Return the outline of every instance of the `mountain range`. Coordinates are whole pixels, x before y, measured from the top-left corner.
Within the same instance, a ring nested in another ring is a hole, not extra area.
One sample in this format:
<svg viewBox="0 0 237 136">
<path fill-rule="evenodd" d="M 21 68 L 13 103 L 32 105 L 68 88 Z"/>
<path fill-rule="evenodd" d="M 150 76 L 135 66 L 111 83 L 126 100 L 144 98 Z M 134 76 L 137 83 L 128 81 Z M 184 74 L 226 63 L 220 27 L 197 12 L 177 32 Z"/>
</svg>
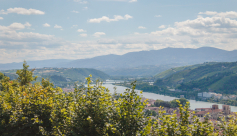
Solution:
<svg viewBox="0 0 237 136">
<path fill-rule="evenodd" d="M 105 72 L 110 75 L 120 75 L 124 76 L 129 75 L 154 75 L 162 71 L 173 67 L 189 65 L 197 64 L 205 62 L 232 62 L 237 61 L 237 50 L 229 51 L 224 50 L 210 47 L 202 47 L 197 49 L 185 48 L 167 48 L 158 50 L 144 51 L 136 52 L 132 52 L 122 55 L 117 55 L 111 54 L 109 55 L 99 56 L 92 58 L 72 60 L 60 59 L 47 60 L 35 61 L 27 61 L 31 68 L 55 67 L 60 68 L 67 68 L 71 67 L 78 68 L 94 68 Z M 9 63 L 5 64 L 0 64 L 0 70 L 18 69 L 22 68 L 22 63 Z"/>
</svg>

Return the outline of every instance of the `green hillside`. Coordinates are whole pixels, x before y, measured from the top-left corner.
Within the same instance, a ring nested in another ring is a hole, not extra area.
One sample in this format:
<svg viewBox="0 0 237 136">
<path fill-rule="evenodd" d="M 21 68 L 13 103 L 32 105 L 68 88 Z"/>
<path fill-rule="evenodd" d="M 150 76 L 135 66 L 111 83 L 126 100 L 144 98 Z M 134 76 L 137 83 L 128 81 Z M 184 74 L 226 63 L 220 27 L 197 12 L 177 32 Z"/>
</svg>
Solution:
<svg viewBox="0 0 237 136">
<path fill-rule="evenodd" d="M 183 90 L 184 91 L 191 91 L 195 88 L 198 88 L 204 91 L 210 90 L 215 92 L 227 94 L 235 94 L 237 91 L 237 83 L 236 85 L 237 79 L 237 62 L 225 62 L 221 63 L 204 63 L 204 64 L 181 67 L 170 69 L 159 74 L 154 77 L 159 77 L 154 84 L 154 85 L 161 86 L 167 86 Z"/>
<path fill-rule="evenodd" d="M 34 70 L 34 76 L 38 76 L 37 81 L 41 81 L 42 78 L 49 78 L 51 82 L 53 82 L 56 86 L 65 87 L 69 85 L 70 86 L 72 86 L 76 81 L 83 82 L 84 82 L 86 77 L 87 77 L 91 74 L 92 75 L 94 80 L 98 79 L 99 78 L 103 80 L 105 80 L 109 78 L 109 75 L 108 75 L 101 71 L 90 68 L 39 68 Z M 12 79 L 17 79 L 16 70 L 7 70 L 1 72 Z"/>
<path fill-rule="evenodd" d="M 171 68 L 167 70 L 155 75 L 154 78 L 156 79 L 165 78 L 176 73 L 178 73 L 185 70 L 189 69 L 193 69 L 199 67 L 199 66 L 203 66 L 209 64 L 216 64 L 216 62 L 205 62 L 207 63 L 193 65 L 185 66 Z"/>
</svg>

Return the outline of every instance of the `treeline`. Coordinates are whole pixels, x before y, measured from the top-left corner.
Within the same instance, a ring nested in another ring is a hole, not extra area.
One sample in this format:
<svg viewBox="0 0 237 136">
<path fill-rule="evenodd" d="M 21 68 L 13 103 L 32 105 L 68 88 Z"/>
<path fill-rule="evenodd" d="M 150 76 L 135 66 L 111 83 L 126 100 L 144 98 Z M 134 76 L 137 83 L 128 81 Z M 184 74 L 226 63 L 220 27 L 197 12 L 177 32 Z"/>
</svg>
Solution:
<svg viewBox="0 0 237 136">
<path fill-rule="evenodd" d="M 16 72 L 19 77 L 15 80 L 11 80 L 7 77 L 0 74 L 1 80 L 0 103 L 0 132 L 1 136 L 44 136 L 50 136 L 54 135 L 59 136 L 115 136 L 134 136 L 138 135 L 151 136 L 155 136 L 159 135 L 164 136 L 170 135 L 177 136 L 193 135 L 194 136 L 223 135 L 236 135 L 237 120 L 236 116 L 229 117 L 227 121 L 224 117 L 217 130 L 215 130 L 213 124 L 209 122 L 207 116 L 202 123 L 198 118 L 188 111 L 188 104 L 184 107 L 180 107 L 180 115 L 178 118 L 176 114 L 170 115 L 166 115 L 160 112 L 156 120 L 146 116 L 144 111 L 146 103 L 141 101 L 141 97 L 135 91 L 135 83 L 132 84 L 132 89 L 126 89 L 123 94 L 110 94 L 108 89 L 102 86 L 100 82 L 97 82 L 93 87 L 91 84 L 91 76 L 87 78 L 87 87 L 75 88 L 74 92 L 65 93 L 59 88 L 54 88 L 52 83 L 50 83 L 48 79 L 44 79 L 39 83 L 31 83 L 38 77 L 33 77 L 33 71 L 28 71 L 28 67 L 25 62 L 23 65 L 23 69 Z"/>
<path fill-rule="evenodd" d="M 179 104 L 180 104 L 184 107 L 189 101 L 188 100 L 184 98 L 180 98 L 180 99 L 175 99 L 171 101 L 156 100 L 154 103 L 154 106 L 159 107 L 176 108 L 180 106 Z M 191 105 L 188 104 L 187 106 L 189 107 Z M 179 102 L 176 101 L 178 100 Z"/>
</svg>

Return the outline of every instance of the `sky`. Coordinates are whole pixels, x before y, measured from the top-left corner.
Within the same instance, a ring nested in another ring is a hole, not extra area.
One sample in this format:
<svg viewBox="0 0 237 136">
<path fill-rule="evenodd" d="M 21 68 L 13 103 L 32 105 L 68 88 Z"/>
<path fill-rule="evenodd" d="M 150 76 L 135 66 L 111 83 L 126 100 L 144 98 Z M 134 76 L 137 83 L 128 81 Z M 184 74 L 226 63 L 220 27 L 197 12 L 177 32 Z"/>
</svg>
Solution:
<svg viewBox="0 0 237 136">
<path fill-rule="evenodd" d="M 227 50 L 237 50 L 237 0 L 140 0 L 0 0 L 0 63 L 22 62 L 24 60 L 68 59 L 81 59 L 110 54 L 116 54 L 121 55 L 130 52 L 149 50 L 157 50 L 169 47 L 176 48 L 189 48 L 212 47 Z"/>
</svg>

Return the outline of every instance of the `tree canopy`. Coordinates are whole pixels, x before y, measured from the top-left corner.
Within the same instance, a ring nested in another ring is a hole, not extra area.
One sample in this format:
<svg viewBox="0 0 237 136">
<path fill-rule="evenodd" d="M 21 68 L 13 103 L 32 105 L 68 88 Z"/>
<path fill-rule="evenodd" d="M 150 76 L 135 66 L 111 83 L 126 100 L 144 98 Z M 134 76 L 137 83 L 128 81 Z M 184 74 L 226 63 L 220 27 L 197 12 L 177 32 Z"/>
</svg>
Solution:
<svg viewBox="0 0 237 136">
<path fill-rule="evenodd" d="M 25 60 L 23 64 L 23 69 L 19 70 L 17 70 L 16 75 L 17 73 L 18 77 L 17 79 L 19 83 L 21 86 L 25 85 L 29 85 L 29 83 L 36 80 L 37 79 L 37 75 L 36 77 L 33 77 L 33 73 L 34 69 L 33 68 L 30 72 L 29 69 L 28 71 L 29 65 L 28 66 Z"/>
</svg>

